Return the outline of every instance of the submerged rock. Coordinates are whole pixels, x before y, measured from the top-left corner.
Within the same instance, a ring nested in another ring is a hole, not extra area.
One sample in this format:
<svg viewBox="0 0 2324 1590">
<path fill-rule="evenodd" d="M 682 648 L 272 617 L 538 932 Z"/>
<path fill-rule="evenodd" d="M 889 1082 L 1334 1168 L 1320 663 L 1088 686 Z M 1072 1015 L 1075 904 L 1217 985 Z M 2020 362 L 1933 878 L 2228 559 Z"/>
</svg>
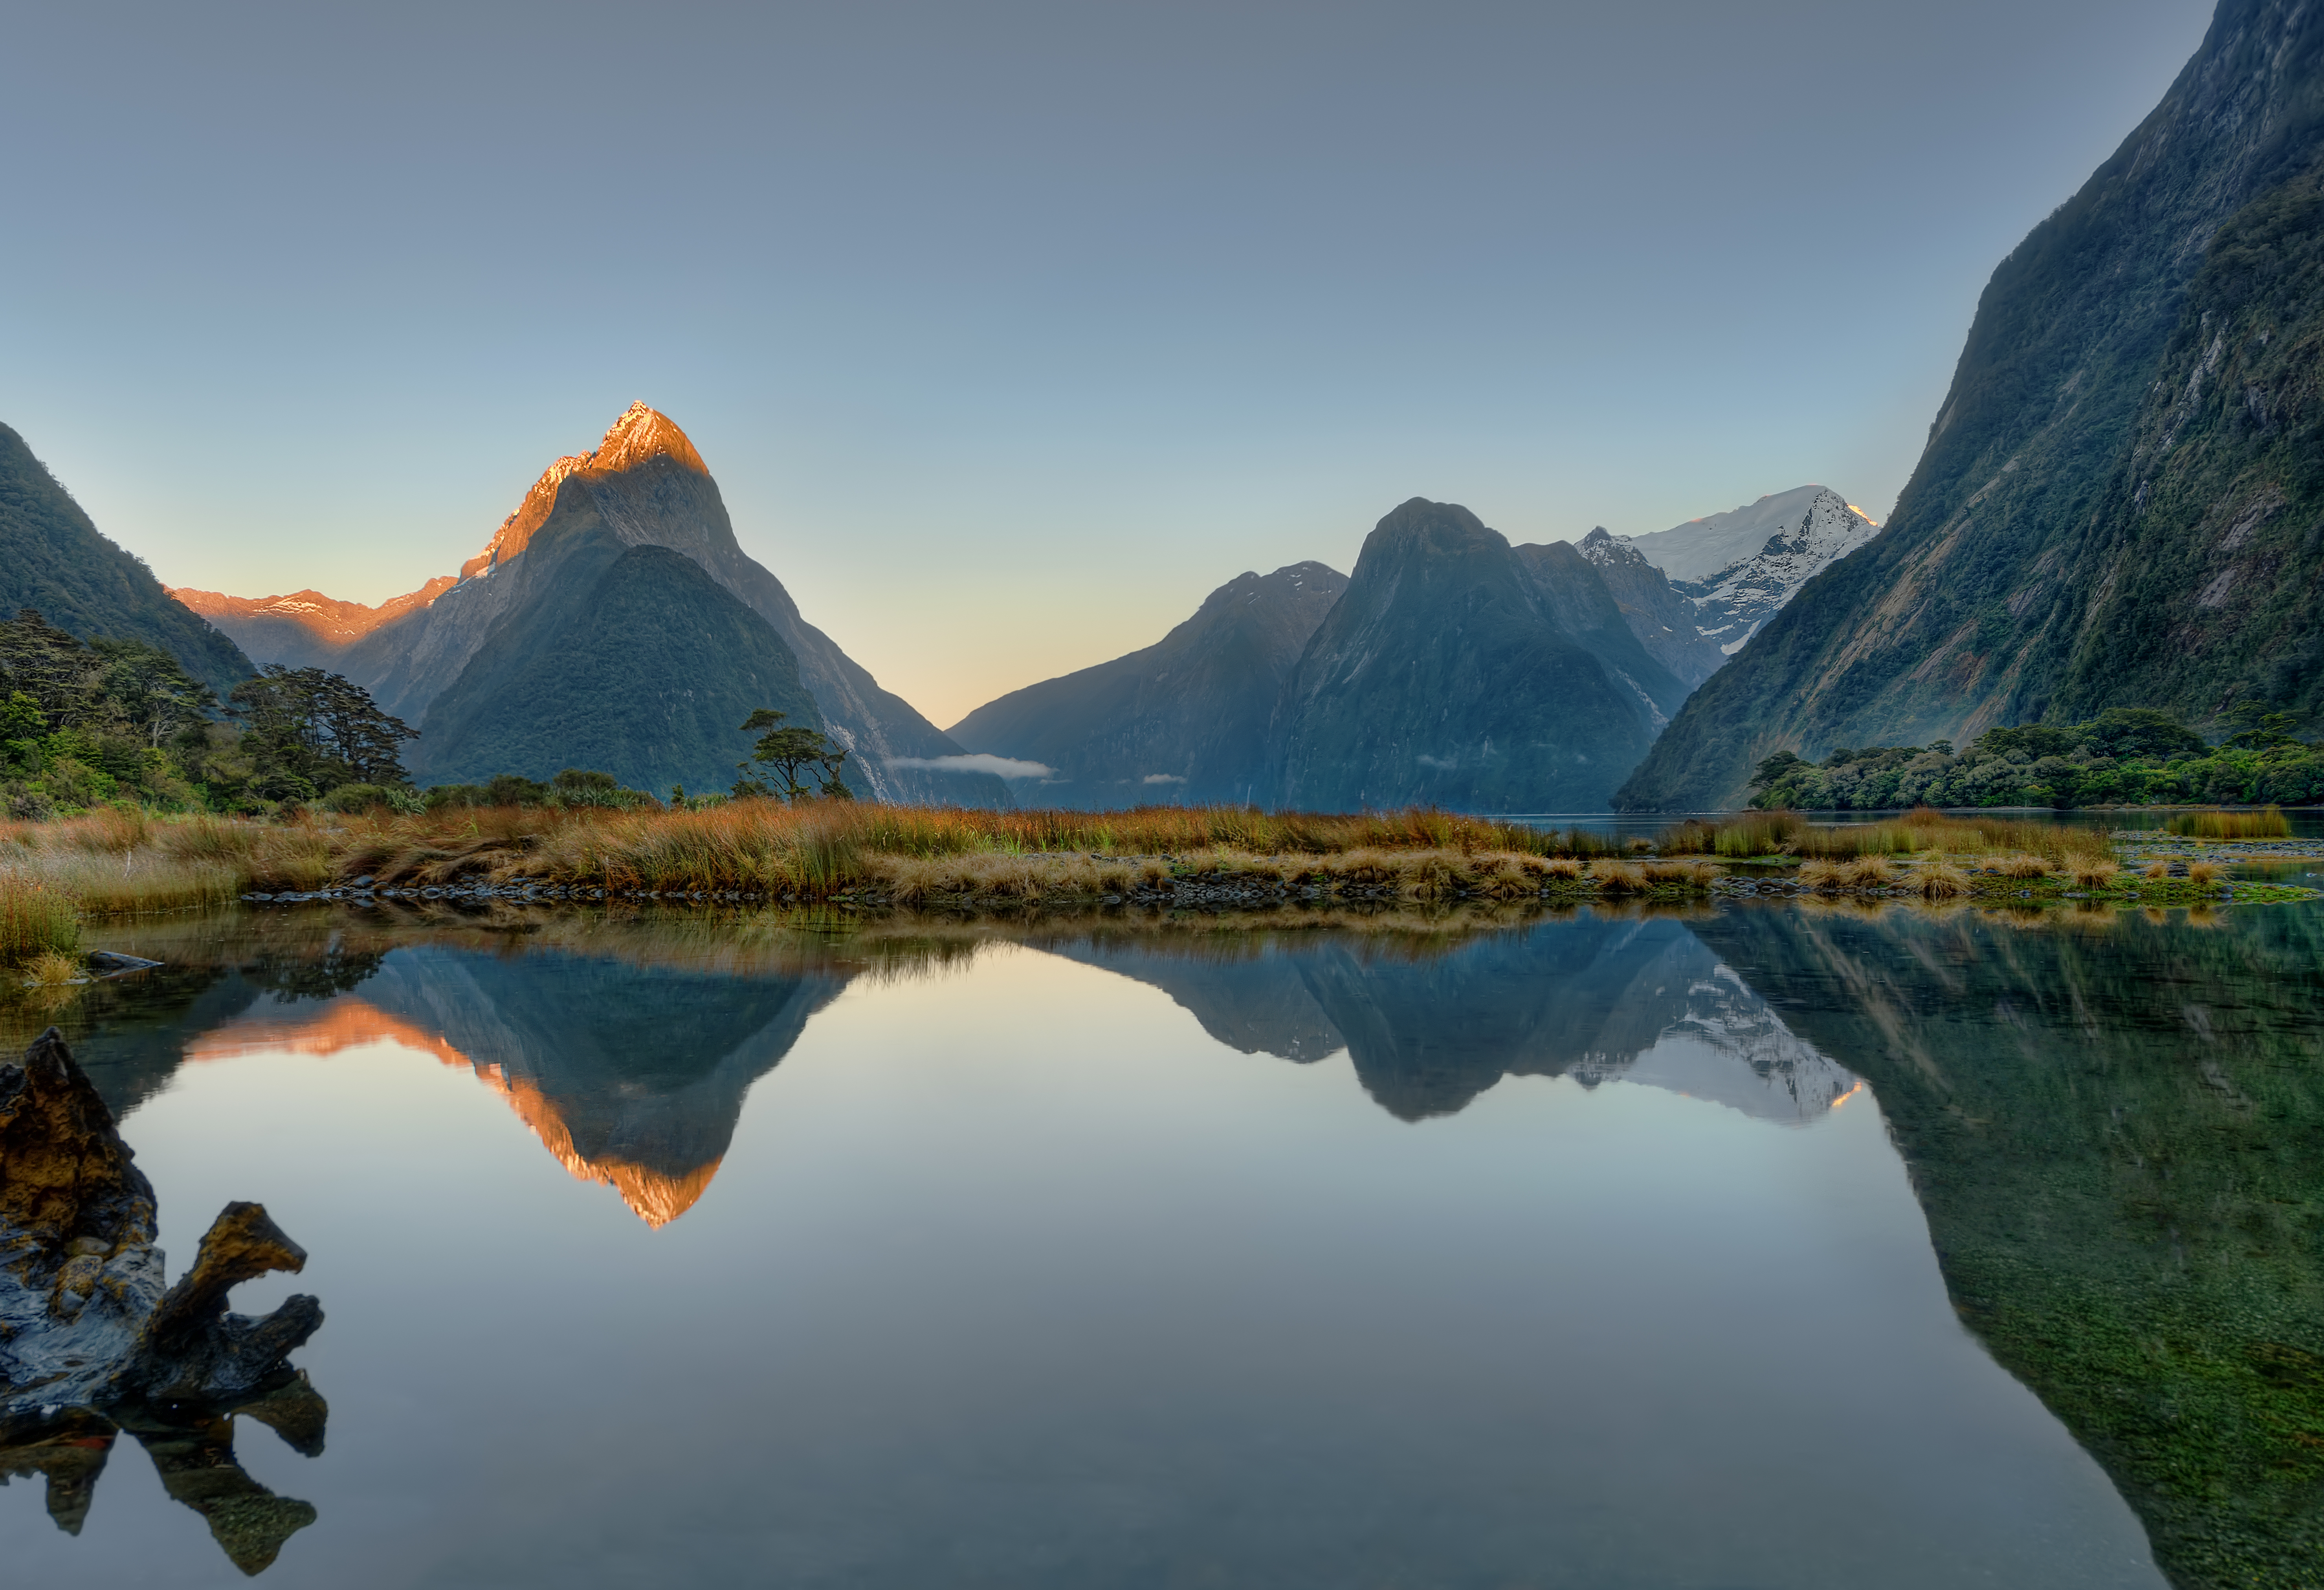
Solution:
<svg viewBox="0 0 2324 1590">
<path fill-rule="evenodd" d="M 152 1457 L 169 1493 L 203 1515 L 229 1558 L 252 1575 L 269 1566 L 288 1537 L 317 1516 L 309 1503 L 277 1496 L 244 1473 L 232 1455 L 233 1416 L 244 1413 L 268 1425 L 305 1456 L 320 1453 L 327 1405 L 286 1358 L 322 1324 L 319 1301 L 302 1293 L 256 1319 L 225 1310 L 232 1286 L 275 1270 L 301 1271 L 307 1255 L 254 1203 L 229 1203 L 201 1242 L 195 1265 L 167 1291 L 152 1190 L 93 1086 L 52 1027 L 15 1064 L 0 1066 L 0 1477 L 43 1475 L 51 1517 L 77 1534 L 114 1441 L 125 1429 Z"/>
</svg>

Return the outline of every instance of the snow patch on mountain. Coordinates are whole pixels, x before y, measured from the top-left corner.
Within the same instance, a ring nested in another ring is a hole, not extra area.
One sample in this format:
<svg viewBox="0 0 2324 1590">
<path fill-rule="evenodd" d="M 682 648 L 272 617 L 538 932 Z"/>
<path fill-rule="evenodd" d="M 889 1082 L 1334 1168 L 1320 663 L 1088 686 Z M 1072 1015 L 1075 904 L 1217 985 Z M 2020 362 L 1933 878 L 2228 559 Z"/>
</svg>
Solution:
<svg viewBox="0 0 2324 1590">
<path fill-rule="evenodd" d="M 1731 657 L 1817 573 L 1868 544 L 1880 528 L 1835 492 L 1820 487 L 1798 519 L 1772 535 L 1755 555 L 1736 560 L 1702 581 L 1674 581 L 1674 587 L 1696 601 L 1702 632 Z"/>
</svg>

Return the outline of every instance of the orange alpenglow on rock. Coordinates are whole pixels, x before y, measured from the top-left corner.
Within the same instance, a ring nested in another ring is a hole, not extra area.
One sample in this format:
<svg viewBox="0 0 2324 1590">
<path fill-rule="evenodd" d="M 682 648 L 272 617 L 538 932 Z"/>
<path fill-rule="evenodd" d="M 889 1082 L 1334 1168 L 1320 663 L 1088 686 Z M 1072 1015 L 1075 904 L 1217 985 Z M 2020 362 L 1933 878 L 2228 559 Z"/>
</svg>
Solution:
<svg viewBox="0 0 2324 1590">
<path fill-rule="evenodd" d="M 461 578 L 471 577 L 521 552 L 554 507 L 559 484 L 573 475 L 602 475 L 636 467 L 659 456 L 706 476 L 709 472 L 696 449 L 680 428 L 666 416 L 640 401 L 632 403 L 605 433 L 597 449 L 588 455 L 562 456 L 550 464 L 527 493 L 517 510 L 505 520 L 484 552 L 461 565 Z"/>
</svg>

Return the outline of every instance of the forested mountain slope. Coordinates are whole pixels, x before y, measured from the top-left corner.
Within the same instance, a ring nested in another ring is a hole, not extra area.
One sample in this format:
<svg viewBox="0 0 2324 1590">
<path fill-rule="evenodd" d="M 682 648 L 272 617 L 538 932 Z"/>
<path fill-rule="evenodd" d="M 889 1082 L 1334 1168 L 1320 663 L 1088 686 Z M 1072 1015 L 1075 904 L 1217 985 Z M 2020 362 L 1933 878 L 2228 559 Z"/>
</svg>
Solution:
<svg viewBox="0 0 2324 1590">
<path fill-rule="evenodd" d="M 49 622 L 84 640 L 103 638 L 141 640 L 168 652 L 189 672 L 224 695 L 257 670 L 231 639 L 170 595 L 143 563 L 103 535 L 14 429 L 0 424 L 0 618 L 13 618 L 21 608 L 36 608 Z"/>
<path fill-rule="evenodd" d="M 2251 694 L 2301 709 L 2315 704 L 2319 681 L 2315 604 L 2292 600 L 2319 575 L 2316 509 L 2303 461 L 2314 459 L 2313 294 L 2305 264 L 2314 225 L 2312 166 L 2324 140 L 2324 10 L 2292 0 L 2222 0 L 2203 43 L 2156 109 L 2073 198 L 2041 224 L 1994 273 L 1921 460 L 1882 535 L 1815 577 L 1688 704 L 1617 796 L 1626 809 L 1691 809 L 1736 804 L 1757 760 L 1782 749 L 1819 758 L 1834 747 L 1971 740 L 1986 727 L 2116 704 L 2173 706 L 2205 716 Z"/>
</svg>

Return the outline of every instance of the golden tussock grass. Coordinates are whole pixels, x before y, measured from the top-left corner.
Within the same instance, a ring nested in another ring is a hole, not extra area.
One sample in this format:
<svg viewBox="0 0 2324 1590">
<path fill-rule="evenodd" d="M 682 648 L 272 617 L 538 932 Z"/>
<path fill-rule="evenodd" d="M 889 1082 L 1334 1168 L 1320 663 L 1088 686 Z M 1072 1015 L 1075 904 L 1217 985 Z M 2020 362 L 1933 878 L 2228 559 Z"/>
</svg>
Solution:
<svg viewBox="0 0 2324 1590">
<path fill-rule="evenodd" d="M 203 817 L 168 819 L 109 809 L 59 823 L 0 823 L 0 868 L 54 889 L 88 914 L 134 914 L 217 904 L 245 891 L 309 891 L 367 877 L 381 887 L 527 880 L 622 892 L 734 891 L 811 901 L 869 888 L 905 901 L 947 896 L 996 897 L 1119 893 L 1189 876 L 1259 885 L 1396 889 L 1420 896 L 1464 892 L 1514 898 L 1553 884 L 1582 885 L 1582 860 L 1615 854 L 1615 841 L 1581 831 L 1560 833 L 1423 809 L 1355 814 L 1265 813 L 1245 808 L 1153 807 L 1124 812 L 996 811 L 833 802 L 740 801 L 694 812 L 482 808 L 402 815 L 383 807 L 352 816 L 314 813 L 283 823 Z"/>
<path fill-rule="evenodd" d="M 1665 854 L 1700 853 L 1739 858 L 1778 855 L 1839 859 L 1930 851 L 1975 857 L 2006 851 L 2043 855 L 2061 864 L 2074 857 L 2105 858 L 2111 855 L 2110 841 L 2103 830 L 1996 816 L 1957 816 L 1923 806 L 1895 819 L 1856 823 L 1813 825 L 1792 812 L 1747 812 L 1716 822 L 1693 819 L 1665 832 L 1658 843 Z"/>
<path fill-rule="evenodd" d="M 2048 878 L 2052 869 L 2052 863 L 2043 856 L 2028 853 L 2020 853 L 2003 857 L 1995 869 L 2006 877 L 2028 880 Z"/>
<path fill-rule="evenodd" d="M 23 978 L 27 986 L 38 988 L 59 988 L 86 980 L 86 973 L 79 959 L 51 949 L 43 951 L 23 964 Z"/>
<path fill-rule="evenodd" d="M 2088 888 L 2104 888 L 2111 887 L 2121 869 L 2112 860 L 2080 859 L 2072 865 L 2072 878 L 2078 887 Z"/>
<path fill-rule="evenodd" d="M 2272 805 L 2258 811 L 2205 810 L 2174 814 L 2165 823 L 2166 831 L 2176 835 L 2221 841 L 2229 841 L 2290 837 L 2290 824 L 2279 807 Z"/>
<path fill-rule="evenodd" d="M 2171 877 L 2168 863 L 2160 860 L 2151 863 L 2144 870 L 2143 876 L 2150 881 L 2166 881 Z"/>
<path fill-rule="evenodd" d="M 2221 876 L 2221 869 L 2215 864 L 2208 861 L 2195 861 L 2189 866 L 2187 878 L 2189 884 L 2198 888 L 2209 887 L 2217 882 Z"/>
<path fill-rule="evenodd" d="M 1972 887 L 1970 878 L 1958 868 L 1944 860 L 1934 860 L 1920 868 L 1912 879 L 1912 884 L 1924 898 L 1933 901 L 1960 898 L 1969 894 Z"/>
</svg>

